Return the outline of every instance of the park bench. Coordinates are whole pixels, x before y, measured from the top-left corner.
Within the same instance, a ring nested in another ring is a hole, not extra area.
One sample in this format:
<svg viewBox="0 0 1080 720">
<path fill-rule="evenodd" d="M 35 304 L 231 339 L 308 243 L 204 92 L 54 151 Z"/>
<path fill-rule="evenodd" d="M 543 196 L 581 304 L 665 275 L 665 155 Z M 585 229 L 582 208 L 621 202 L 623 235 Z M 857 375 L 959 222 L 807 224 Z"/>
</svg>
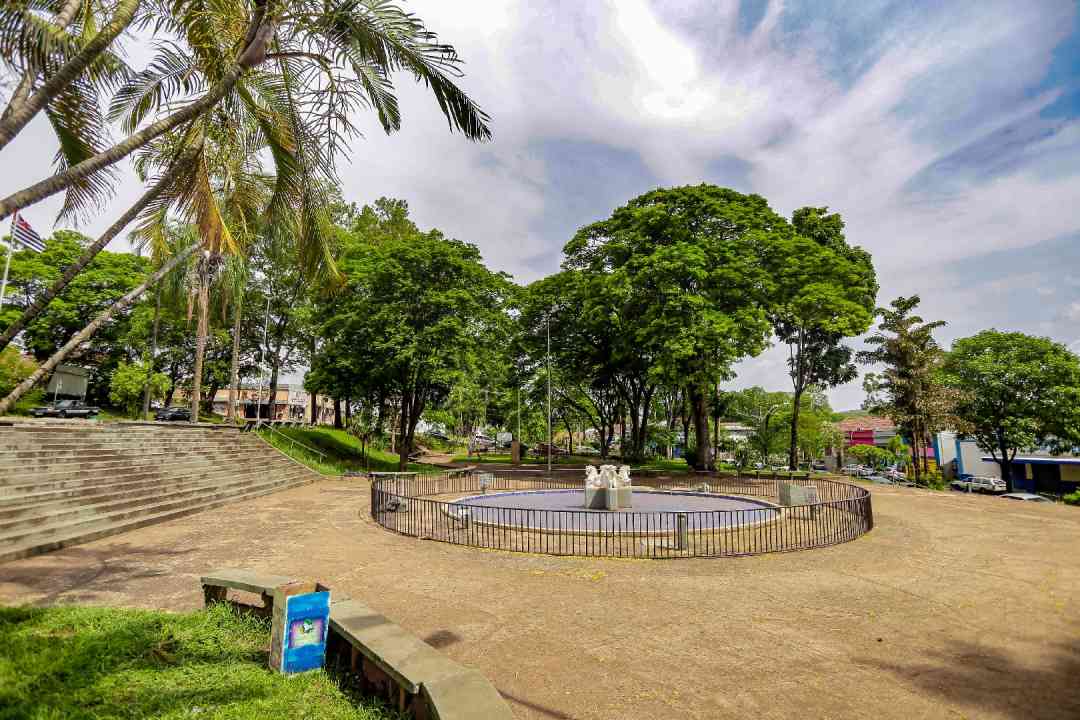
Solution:
<svg viewBox="0 0 1080 720">
<path fill-rule="evenodd" d="M 238 569 L 218 569 L 200 578 L 206 605 L 216 602 L 227 602 L 232 605 L 256 614 L 270 616 L 273 610 L 273 589 L 294 582 L 292 578 L 277 575 L 256 573 Z M 261 608 L 250 603 L 228 599 L 228 590 L 233 590 L 260 595 L 264 604 Z"/>
<path fill-rule="evenodd" d="M 330 605 L 328 644 L 328 660 L 333 657 L 344 658 L 366 691 L 381 695 L 415 718 L 429 718 L 436 720 L 512 720 L 513 716 L 506 702 L 488 679 L 478 671 L 462 666 L 359 601 L 343 598 Z M 305 584 L 288 577 L 236 569 L 218 569 L 200 578 L 206 603 L 227 602 L 227 591 L 234 590 L 262 595 L 264 607 L 259 608 L 233 600 L 231 604 L 262 614 L 272 615 L 274 592 L 284 586 Z M 306 583 L 317 589 L 327 589 L 317 583 Z"/>
</svg>

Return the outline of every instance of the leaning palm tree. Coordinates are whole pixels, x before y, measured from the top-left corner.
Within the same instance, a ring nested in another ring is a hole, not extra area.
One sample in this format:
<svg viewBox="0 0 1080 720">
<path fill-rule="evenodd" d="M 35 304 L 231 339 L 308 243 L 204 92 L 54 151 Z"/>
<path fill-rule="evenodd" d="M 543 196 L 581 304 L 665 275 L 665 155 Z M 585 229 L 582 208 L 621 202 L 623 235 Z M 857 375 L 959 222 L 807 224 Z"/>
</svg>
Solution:
<svg viewBox="0 0 1080 720">
<path fill-rule="evenodd" d="M 234 119 L 240 112 L 256 118 L 273 156 L 279 178 L 285 178 L 275 193 L 276 208 L 301 198 L 298 205 L 307 215 L 303 224 L 313 240 L 322 222 L 313 215 L 322 205 L 314 184 L 295 180 L 323 172 L 332 180 L 335 154 L 356 131 L 348 115 L 362 106 L 375 109 L 386 133 L 400 128 L 400 115 L 391 78 L 396 71 L 405 71 L 427 85 L 452 128 L 475 140 L 489 139 L 488 117 L 453 81 L 461 74 L 460 61 L 453 47 L 439 42 L 420 20 L 385 0 L 347 0 L 333 4 L 318 0 L 234 0 L 156 0 L 142 3 L 141 11 L 156 17 L 156 28 L 180 39 L 183 43 L 162 43 L 153 62 L 143 71 L 129 75 L 113 97 L 108 118 L 119 122 L 127 138 L 72 164 L 53 176 L 0 200 L 0 221 L 18 209 L 80 184 L 105 183 L 102 173 L 127 156 L 167 137 L 191 133 L 197 120 L 212 111 Z M 138 216 L 159 210 L 162 199 L 186 191 L 184 170 L 196 162 L 189 143 L 173 143 L 174 153 L 142 197 L 85 251 L 83 255 L 0 336 L 1 351 L 105 246 Z M 7 36 L 20 36 L 0 12 L 0 50 Z M 89 200 L 69 193 L 69 200 L 77 210 Z M 305 242 L 305 254 L 313 250 L 313 243 Z"/>
</svg>

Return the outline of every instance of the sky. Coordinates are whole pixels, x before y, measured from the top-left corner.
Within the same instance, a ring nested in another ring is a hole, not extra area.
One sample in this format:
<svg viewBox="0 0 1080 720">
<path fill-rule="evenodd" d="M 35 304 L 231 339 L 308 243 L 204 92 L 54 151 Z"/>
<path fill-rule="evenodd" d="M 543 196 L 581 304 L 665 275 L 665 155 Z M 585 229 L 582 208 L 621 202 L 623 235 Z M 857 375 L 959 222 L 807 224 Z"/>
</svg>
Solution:
<svg viewBox="0 0 1080 720">
<path fill-rule="evenodd" d="M 901 295 L 920 294 L 924 318 L 948 321 L 938 336 L 944 344 L 990 327 L 1049 336 L 1080 352 L 1080 5 L 1076 0 L 890 1 L 884 0 L 484 1 L 413 0 L 405 5 L 456 48 L 466 63 L 462 84 L 493 118 L 494 141 L 476 144 L 452 133 L 424 89 L 400 77 L 403 129 L 386 137 L 370 115 L 355 118 L 364 133 L 337 162 L 346 199 L 364 204 L 384 195 L 406 199 L 416 222 L 478 245 L 489 264 L 526 283 L 558 270 L 562 247 L 578 227 L 609 216 L 614 208 L 653 188 L 708 182 L 762 195 L 786 217 L 800 206 L 827 206 L 845 218 L 848 241 L 872 252 L 880 283 L 879 305 Z M 45 123 L 36 120 L 1 156 L 0 191 L 6 194 L 46 175 L 43 148 L 56 146 Z M 730 387 L 790 388 L 784 346 L 740 363 Z M 139 193 L 139 185 L 125 169 L 112 207 L 80 228 L 89 234 L 102 229 Z M 856 408 L 863 397 L 858 380 L 829 392 L 834 409 Z M 50 229 L 60 201 L 46 201 L 23 213 L 39 231 Z M 136 65 L 144 49 L 130 50 Z"/>
</svg>

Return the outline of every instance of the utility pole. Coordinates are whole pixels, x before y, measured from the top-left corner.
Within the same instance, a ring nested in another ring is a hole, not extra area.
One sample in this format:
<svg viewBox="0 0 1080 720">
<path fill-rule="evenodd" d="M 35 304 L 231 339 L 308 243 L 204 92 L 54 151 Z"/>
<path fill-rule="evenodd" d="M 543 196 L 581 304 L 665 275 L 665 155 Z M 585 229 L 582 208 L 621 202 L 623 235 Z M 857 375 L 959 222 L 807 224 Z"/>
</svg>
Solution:
<svg viewBox="0 0 1080 720">
<path fill-rule="evenodd" d="M 547 370 L 547 399 L 548 403 L 547 414 L 548 445 L 547 450 L 547 469 L 550 476 L 552 469 L 552 444 L 553 440 L 552 431 L 552 396 L 550 371 L 551 367 L 551 349 L 550 326 L 550 318 L 551 310 L 549 309 L 546 326 L 547 344 L 547 354 L 546 358 Z"/>
</svg>

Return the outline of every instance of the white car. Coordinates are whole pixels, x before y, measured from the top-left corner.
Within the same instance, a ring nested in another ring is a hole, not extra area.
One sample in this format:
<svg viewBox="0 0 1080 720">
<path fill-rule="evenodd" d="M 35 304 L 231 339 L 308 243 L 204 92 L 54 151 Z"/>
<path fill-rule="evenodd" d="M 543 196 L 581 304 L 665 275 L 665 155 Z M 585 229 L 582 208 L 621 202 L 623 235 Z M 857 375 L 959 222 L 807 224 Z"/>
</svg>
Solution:
<svg viewBox="0 0 1080 720">
<path fill-rule="evenodd" d="M 971 492 L 994 493 L 1002 493 L 1006 492 L 1007 488 L 1005 481 L 999 478 L 983 476 L 966 476 L 955 479 L 950 482 L 950 487 L 955 490 Z"/>
</svg>

